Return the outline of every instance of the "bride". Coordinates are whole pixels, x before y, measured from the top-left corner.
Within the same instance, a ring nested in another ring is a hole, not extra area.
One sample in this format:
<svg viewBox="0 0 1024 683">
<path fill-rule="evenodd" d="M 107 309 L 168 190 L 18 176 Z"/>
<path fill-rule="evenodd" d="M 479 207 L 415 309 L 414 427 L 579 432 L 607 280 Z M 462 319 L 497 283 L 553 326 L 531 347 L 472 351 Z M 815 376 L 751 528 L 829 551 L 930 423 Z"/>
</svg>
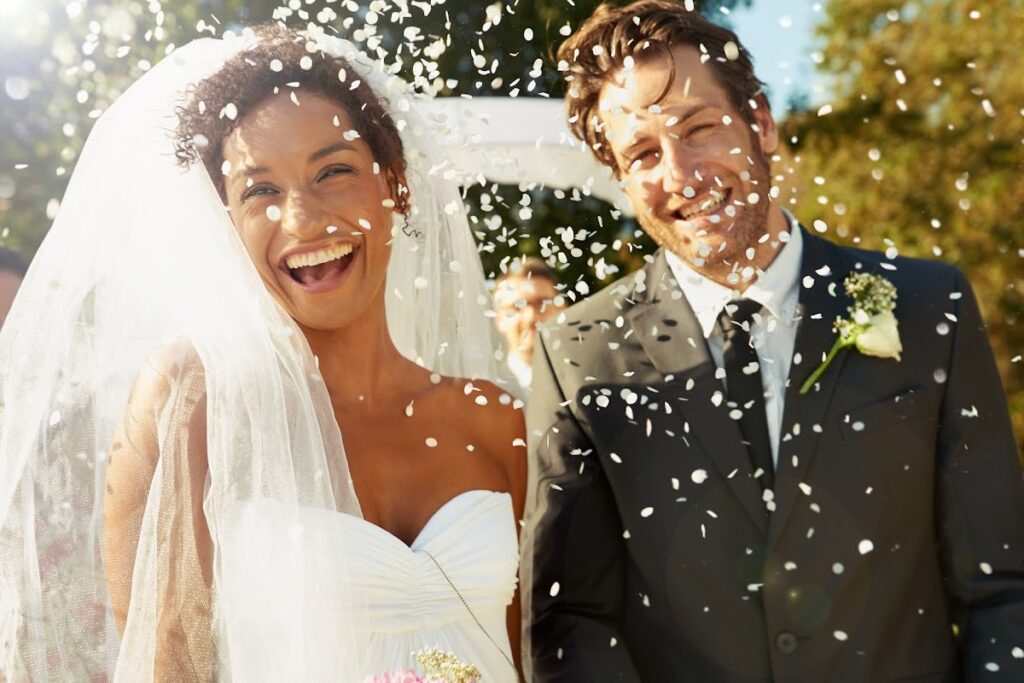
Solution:
<svg viewBox="0 0 1024 683">
<path fill-rule="evenodd" d="M 451 170 L 434 150 L 435 124 L 417 115 L 416 94 L 353 46 L 314 29 L 300 33 L 274 25 L 219 40 L 202 39 L 176 51 L 131 87 L 94 127 L 59 212 L 0 338 L 0 680 L 267 680 L 352 681 L 416 666 L 415 653 L 429 647 L 451 652 L 488 682 L 517 680 L 519 614 L 516 596 L 517 532 L 526 480 L 523 417 L 500 387 L 482 272 Z"/>
</svg>

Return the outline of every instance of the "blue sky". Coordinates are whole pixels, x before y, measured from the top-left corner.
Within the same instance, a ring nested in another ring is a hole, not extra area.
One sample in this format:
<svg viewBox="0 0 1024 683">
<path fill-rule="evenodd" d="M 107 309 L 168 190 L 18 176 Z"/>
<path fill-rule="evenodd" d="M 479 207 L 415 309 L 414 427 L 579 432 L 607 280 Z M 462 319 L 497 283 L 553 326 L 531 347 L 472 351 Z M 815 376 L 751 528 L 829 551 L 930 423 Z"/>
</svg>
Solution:
<svg viewBox="0 0 1024 683">
<path fill-rule="evenodd" d="M 733 11 L 728 15 L 732 26 L 755 60 L 755 68 L 760 78 L 768 83 L 773 111 L 780 119 L 785 111 L 789 95 L 797 90 L 809 95 L 811 104 L 816 105 L 828 100 L 824 81 L 815 72 L 812 54 L 817 48 L 812 27 L 822 19 L 824 0 L 754 0 L 752 7 Z"/>
</svg>

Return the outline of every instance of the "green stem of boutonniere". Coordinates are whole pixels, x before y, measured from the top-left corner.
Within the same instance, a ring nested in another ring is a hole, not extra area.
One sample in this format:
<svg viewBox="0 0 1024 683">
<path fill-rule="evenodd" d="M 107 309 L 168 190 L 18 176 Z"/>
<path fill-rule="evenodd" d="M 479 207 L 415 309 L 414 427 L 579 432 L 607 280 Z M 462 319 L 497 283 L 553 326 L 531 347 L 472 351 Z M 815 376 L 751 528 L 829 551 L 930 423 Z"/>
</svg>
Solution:
<svg viewBox="0 0 1024 683">
<path fill-rule="evenodd" d="M 855 344 L 855 338 L 843 338 L 841 335 L 836 341 L 831 349 L 825 359 L 808 378 L 802 386 L 799 393 L 802 395 L 808 393 L 841 350 Z"/>
</svg>

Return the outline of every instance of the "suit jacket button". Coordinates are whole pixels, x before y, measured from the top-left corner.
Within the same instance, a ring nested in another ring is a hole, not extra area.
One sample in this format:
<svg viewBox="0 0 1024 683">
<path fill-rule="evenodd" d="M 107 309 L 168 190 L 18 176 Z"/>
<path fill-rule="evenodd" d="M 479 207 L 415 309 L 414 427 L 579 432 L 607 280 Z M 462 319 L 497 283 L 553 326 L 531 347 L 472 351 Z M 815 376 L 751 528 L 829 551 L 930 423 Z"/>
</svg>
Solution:
<svg viewBox="0 0 1024 683">
<path fill-rule="evenodd" d="M 797 648 L 797 639 L 795 635 L 789 632 L 781 632 L 776 637 L 775 642 L 778 649 L 781 653 L 786 655 L 794 653 Z"/>
</svg>

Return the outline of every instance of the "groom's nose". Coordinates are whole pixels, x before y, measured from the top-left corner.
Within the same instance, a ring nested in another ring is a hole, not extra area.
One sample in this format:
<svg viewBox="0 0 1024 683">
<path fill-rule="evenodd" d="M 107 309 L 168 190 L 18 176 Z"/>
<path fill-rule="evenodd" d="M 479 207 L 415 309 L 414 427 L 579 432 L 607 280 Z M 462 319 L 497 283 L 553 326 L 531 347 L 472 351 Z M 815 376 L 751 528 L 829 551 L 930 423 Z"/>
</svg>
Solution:
<svg viewBox="0 0 1024 683">
<path fill-rule="evenodd" d="M 670 194 L 683 194 L 687 186 L 692 187 L 695 182 L 696 159 L 691 149 L 680 140 L 670 137 L 662 143 L 661 156 L 659 162 L 661 174 L 661 184 L 664 191 Z"/>
<path fill-rule="evenodd" d="M 539 318 L 537 308 L 531 303 L 527 303 L 519 313 L 520 320 L 523 326 L 526 330 L 531 331 L 534 329 Z"/>
</svg>

